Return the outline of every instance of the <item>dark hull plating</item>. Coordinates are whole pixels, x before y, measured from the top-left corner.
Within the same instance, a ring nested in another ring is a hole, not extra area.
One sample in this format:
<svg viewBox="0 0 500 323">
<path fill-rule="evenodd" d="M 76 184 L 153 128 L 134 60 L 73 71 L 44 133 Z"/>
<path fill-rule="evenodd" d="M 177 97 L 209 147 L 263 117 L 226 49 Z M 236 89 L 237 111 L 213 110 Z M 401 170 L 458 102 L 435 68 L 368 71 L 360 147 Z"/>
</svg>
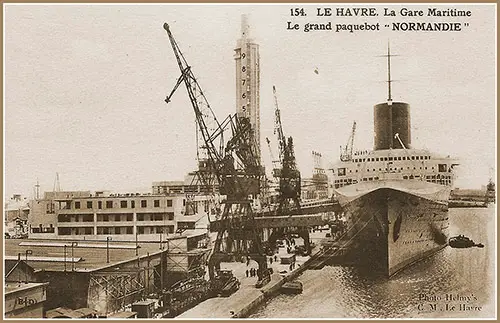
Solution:
<svg viewBox="0 0 500 323">
<path fill-rule="evenodd" d="M 447 242 L 448 220 L 448 208 L 446 203 L 441 202 L 389 188 L 380 188 L 359 197 L 344 205 L 347 230 L 339 243 L 347 247 L 348 253 L 345 258 L 354 263 L 378 268 L 390 276 L 407 266 L 431 255 L 445 246 Z"/>
</svg>

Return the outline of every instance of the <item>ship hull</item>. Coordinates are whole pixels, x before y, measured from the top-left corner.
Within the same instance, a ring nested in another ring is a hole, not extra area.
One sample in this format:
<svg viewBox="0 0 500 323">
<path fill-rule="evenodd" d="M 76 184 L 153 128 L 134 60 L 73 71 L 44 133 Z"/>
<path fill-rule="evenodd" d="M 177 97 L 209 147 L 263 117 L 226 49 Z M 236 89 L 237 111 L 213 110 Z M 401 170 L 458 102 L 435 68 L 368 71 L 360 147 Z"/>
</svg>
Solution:
<svg viewBox="0 0 500 323">
<path fill-rule="evenodd" d="M 343 245 L 348 254 L 346 258 L 352 263 L 377 268 L 390 276 L 413 263 L 426 258 L 446 246 L 448 231 L 448 209 L 446 198 L 450 191 L 444 186 L 422 182 L 409 184 L 398 182 L 386 182 L 358 185 L 351 185 L 344 190 L 338 189 L 337 195 L 343 207 L 347 230 L 341 236 L 339 244 Z"/>
</svg>

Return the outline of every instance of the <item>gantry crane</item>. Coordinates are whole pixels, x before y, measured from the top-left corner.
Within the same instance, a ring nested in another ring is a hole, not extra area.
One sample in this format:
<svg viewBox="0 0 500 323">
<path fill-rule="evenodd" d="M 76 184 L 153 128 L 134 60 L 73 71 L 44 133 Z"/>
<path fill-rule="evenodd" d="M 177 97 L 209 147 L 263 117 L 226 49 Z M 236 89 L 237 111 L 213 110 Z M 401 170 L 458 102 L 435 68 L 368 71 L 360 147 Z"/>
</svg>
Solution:
<svg viewBox="0 0 500 323">
<path fill-rule="evenodd" d="M 196 122 L 202 138 L 202 147 L 206 152 L 206 157 L 203 172 L 200 172 L 200 179 L 204 185 L 210 185 L 214 178 L 219 188 L 219 193 L 226 196 L 222 213 L 219 220 L 211 223 L 211 230 L 217 231 L 217 237 L 208 258 L 208 267 L 210 280 L 217 281 L 220 271 L 220 264 L 223 259 L 234 257 L 248 256 L 256 261 L 259 265 L 257 287 L 262 286 L 271 280 L 261 239 L 261 232 L 257 231 L 253 213 L 251 196 L 257 196 L 260 191 L 260 185 L 265 175 L 258 156 L 257 145 L 251 126 L 249 118 L 232 115 L 219 123 L 191 69 L 179 48 L 166 22 L 163 27 L 167 33 L 175 55 L 181 74 L 175 86 L 165 101 L 170 102 L 172 96 L 181 83 L 185 84 L 196 118 Z M 227 129 L 231 130 L 231 138 L 225 145 L 223 135 Z M 214 127 L 210 129 L 206 121 L 208 117 L 212 118 Z"/>
<path fill-rule="evenodd" d="M 348 161 L 352 160 L 353 152 L 354 140 L 356 128 L 356 121 L 354 121 L 353 124 L 351 133 L 349 138 L 345 147 L 340 146 L 340 157 L 341 161 Z"/>
</svg>

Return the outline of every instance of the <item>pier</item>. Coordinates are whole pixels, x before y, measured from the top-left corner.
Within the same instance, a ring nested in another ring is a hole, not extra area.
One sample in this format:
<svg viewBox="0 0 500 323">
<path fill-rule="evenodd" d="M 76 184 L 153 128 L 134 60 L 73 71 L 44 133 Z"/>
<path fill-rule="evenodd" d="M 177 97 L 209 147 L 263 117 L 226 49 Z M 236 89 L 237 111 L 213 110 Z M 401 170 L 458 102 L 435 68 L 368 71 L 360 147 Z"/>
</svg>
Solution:
<svg viewBox="0 0 500 323">
<path fill-rule="evenodd" d="M 286 248 L 280 248 L 277 255 L 278 261 L 268 265 L 273 271 L 270 282 L 258 290 L 255 286 L 258 277 L 246 277 L 246 270 L 250 268 L 258 268 L 257 264 L 252 260 L 247 267 L 246 263 L 235 262 L 227 263 L 225 262 L 221 263 L 221 269 L 227 269 L 232 270 L 234 275 L 241 281 L 240 289 L 228 297 L 220 297 L 208 299 L 176 317 L 181 319 L 196 318 L 245 318 L 250 315 L 267 300 L 275 296 L 280 293 L 280 288 L 287 282 L 292 281 L 298 277 L 307 269 L 314 269 L 311 267 L 320 251 L 316 248 L 314 256 L 296 256 L 295 267 L 291 272 L 289 269 L 290 264 L 281 264 L 279 260 L 282 257 L 291 256 L 286 252 Z M 310 239 L 318 245 L 322 237 L 318 235 Z"/>
</svg>

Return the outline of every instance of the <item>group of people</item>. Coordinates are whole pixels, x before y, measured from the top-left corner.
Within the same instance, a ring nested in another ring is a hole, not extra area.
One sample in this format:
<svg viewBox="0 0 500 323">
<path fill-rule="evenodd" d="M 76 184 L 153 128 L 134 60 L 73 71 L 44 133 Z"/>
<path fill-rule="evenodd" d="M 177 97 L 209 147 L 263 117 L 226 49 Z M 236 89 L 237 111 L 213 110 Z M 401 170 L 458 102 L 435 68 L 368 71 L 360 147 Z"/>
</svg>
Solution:
<svg viewBox="0 0 500 323">
<path fill-rule="evenodd" d="M 293 238 L 285 238 L 285 242 L 287 246 L 294 246 L 295 244 L 295 239 Z"/>
<path fill-rule="evenodd" d="M 246 272 L 246 277 L 254 277 L 258 275 L 258 269 L 252 268 L 249 269 L 251 270 L 247 269 Z"/>
</svg>

